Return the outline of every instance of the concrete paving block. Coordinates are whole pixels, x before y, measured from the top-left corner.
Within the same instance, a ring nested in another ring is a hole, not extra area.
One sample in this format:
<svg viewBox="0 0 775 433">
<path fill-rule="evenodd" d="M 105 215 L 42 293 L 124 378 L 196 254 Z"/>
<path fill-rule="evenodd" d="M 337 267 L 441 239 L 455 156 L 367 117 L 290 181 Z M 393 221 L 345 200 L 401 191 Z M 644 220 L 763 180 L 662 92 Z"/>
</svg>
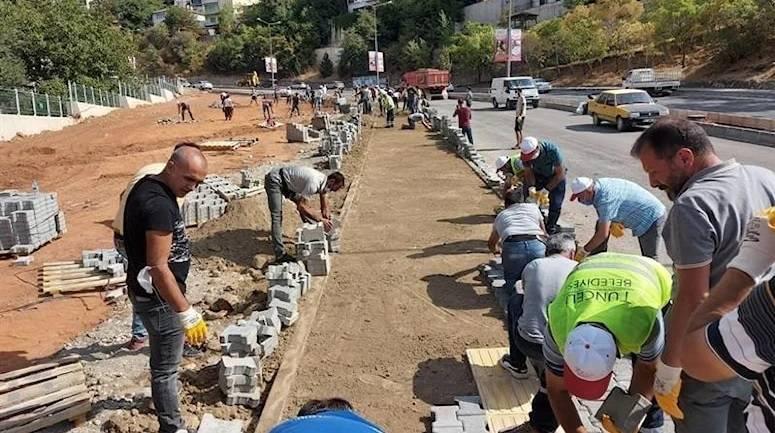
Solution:
<svg viewBox="0 0 775 433">
<path fill-rule="evenodd" d="M 297 303 L 300 296 L 300 291 L 298 287 L 292 286 L 288 286 L 277 285 L 271 286 L 268 290 L 268 299 L 270 303 L 274 299 L 279 299 L 286 302 L 293 303 Z"/>
<path fill-rule="evenodd" d="M 225 403 L 228 405 L 241 405 L 253 408 L 257 407 L 260 403 L 261 391 L 259 390 L 252 393 L 232 393 L 227 395 Z"/>
<path fill-rule="evenodd" d="M 297 234 L 299 242 L 325 241 L 325 231 L 322 223 L 315 223 L 313 224 L 304 224 L 301 228 L 297 230 Z"/>
<path fill-rule="evenodd" d="M 289 327 L 293 325 L 298 319 L 299 318 L 299 314 L 300 313 L 296 312 L 295 313 L 289 316 L 281 316 L 280 319 L 284 327 Z"/>
<path fill-rule="evenodd" d="M 480 415 L 475 415 L 461 416 L 457 419 L 462 423 L 464 432 L 467 433 L 488 433 L 486 416 L 483 414 Z"/>
<path fill-rule="evenodd" d="M 250 319 L 255 321 L 261 324 L 274 327 L 277 331 L 279 333 L 281 329 L 281 323 L 279 317 L 279 312 L 277 308 L 269 307 L 268 309 L 251 313 Z"/>
<path fill-rule="evenodd" d="M 460 427 L 432 427 L 432 433 L 467 433 L 463 430 L 462 423 Z"/>
<path fill-rule="evenodd" d="M 270 356 L 272 354 L 279 344 L 279 338 L 276 334 L 271 336 L 265 336 L 261 338 L 259 344 L 261 348 L 261 352 L 263 357 Z"/>
<path fill-rule="evenodd" d="M 221 334 L 220 339 L 221 344 L 232 343 L 238 343 L 248 345 L 257 342 L 257 328 L 249 326 L 244 326 L 234 324 L 227 326 Z"/>
<path fill-rule="evenodd" d="M 226 356 L 222 356 L 221 361 L 221 366 L 219 372 L 222 376 L 243 375 L 256 375 L 258 371 L 258 366 L 254 358 L 248 357 L 241 358 Z"/>
<path fill-rule="evenodd" d="M 240 420 L 233 420 L 229 421 L 216 418 L 211 414 L 207 413 L 203 417 L 198 429 L 196 433 L 242 433 L 245 422 Z"/>
<path fill-rule="evenodd" d="M 432 426 L 433 430 L 437 432 L 437 428 L 446 427 L 458 427 L 462 429 L 463 425 L 457 418 L 457 414 L 456 413 L 460 406 L 455 405 L 453 406 L 431 406 L 431 412 L 433 413 L 434 419 Z"/>
<path fill-rule="evenodd" d="M 457 411 L 457 417 L 468 416 L 475 416 L 484 415 L 485 413 L 484 409 L 481 406 L 481 398 L 478 396 L 464 396 L 460 397 L 455 397 L 454 400 L 458 404 L 459 408 Z"/>
<path fill-rule="evenodd" d="M 258 383 L 258 376 L 232 375 L 234 376 L 221 376 L 227 387 L 240 386 L 251 386 L 255 387 Z"/>
<path fill-rule="evenodd" d="M 298 311 L 298 304 L 290 302 L 285 302 L 278 299 L 273 299 L 268 305 L 269 308 L 276 308 L 280 318 L 285 317 L 290 317 Z"/>
</svg>

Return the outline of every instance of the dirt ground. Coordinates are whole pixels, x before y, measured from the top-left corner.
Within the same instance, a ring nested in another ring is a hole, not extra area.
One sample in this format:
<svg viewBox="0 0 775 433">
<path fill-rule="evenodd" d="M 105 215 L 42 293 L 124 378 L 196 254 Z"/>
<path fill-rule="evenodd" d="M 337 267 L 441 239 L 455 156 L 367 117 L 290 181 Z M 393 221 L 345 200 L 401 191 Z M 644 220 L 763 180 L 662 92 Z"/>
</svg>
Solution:
<svg viewBox="0 0 775 433">
<path fill-rule="evenodd" d="M 452 404 L 454 396 L 478 394 L 468 365 L 463 356 L 465 348 L 505 345 L 507 340 L 502 320 L 503 313 L 495 308 L 495 299 L 477 279 L 477 266 L 489 259 L 486 243 L 493 218 L 492 211 L 497 201 L 463 161 L 447 151 L 439 149 L 440 144 L 422 131 L 381 130 L 370 147 L 357 196 L 347 220 L 343 238 L 343 252 L 336 258 L 293 390 L 291 406 L 285 416 L 292 416 L 307 399 L 338 396 L 348 399 L 357 409 L 390 432 L 430 432 L 430 404 Z"/>
<path fill-rule="evenodd" d="M 13 267 L 9 259 L 0 260 L 0 330 L 0 372 L 20 367 L 33 360 L 53 354 L 74 337 L 105 319 L 111 312 L 98 293 L 40 299 L 35 284 L 37 267 L 46 262 L 77 259 L 83 249 L 112 248 L 111 224 L 118 202 L 118 196 L 136 170 L 145 164 L 166 160 L 173 145 L 182 141 L 252 137 L 259 138 L 259 144 L 233 152 L 207 152 L 211 173 L 232 172 L 264 162 L 294 160 L 305 146 L 286 143 L 284 127 L 270 130 L 257 127 L 263 122 L 259 107 L 249 107 L 249 96 L 234 96 L 237 106 L 233 122 L 225 122 L 219 109 L 207 107 L 218 98 L 216 94 L 196 93 L 182 98 L 192 103 L 196 123 L 161 125 L 156 120 L 176 117 L 175 102 L 117 111 L 103 117 L 89 119 L 61 131 L 44 133 L 0 143 L 0 189 L 29 189 L 33 180 L 37 180 L 43 191 L 57 192 L 67 220 L 68 234 L 34 252 L 34 266 L 23 268 Z M 287 122 L 288 109 L 282 101 L 277 112 L 280 122 Z M 240 232 L 233 232 L 222 235 L 239 237 Z M 250 240 L 266 233 L 257 232 Z M 215 254 L 203 243 L 203 249 Z M 247 254 L 243 248 L 238 254 Z"/>
</svg>

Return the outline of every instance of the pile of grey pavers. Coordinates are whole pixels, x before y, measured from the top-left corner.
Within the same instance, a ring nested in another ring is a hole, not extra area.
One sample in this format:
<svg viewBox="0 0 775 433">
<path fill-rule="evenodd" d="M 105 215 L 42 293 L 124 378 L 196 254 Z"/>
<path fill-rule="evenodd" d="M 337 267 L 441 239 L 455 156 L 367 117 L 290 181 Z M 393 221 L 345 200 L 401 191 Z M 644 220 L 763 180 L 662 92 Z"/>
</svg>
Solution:
<svg viewBox="0 0 775 433">
<path fill-rule="evenodd" d="M 66 231 L 64 213 L 60 210 L 57 193 L 29 192 L 23 192 L 12 190 L 0 191 L 0 254 L 28 255 L 38 248 L 54 239 L 61 237 Z"/>
<path fill-rule="evenodd" d="M 326 233 L 322 223 L 307 223 L 297 230 L 296 248 L 297 254 L 297 259 L 303 262 L 308 272 L 314 276 L 323 276 L 328 275 L 331 269 L 331 260 L 330 253 L 335 252 L 331 250 L 332 243 L 337 252 L 339 249 L 339 235 L 338 224 L 336 232 L 333 229 L 330 236 Z"/>
<path fill-rule="evenodd" d="M 310 128 L 304 125 L 296 123 L 287 123 L 286 126 L 286 137 L 288 142 L 291 143 L 300 142 L 305 143 L 309 143 L 313 140 L 313 136 L 318 134 L 311 134 Z"/>
<path fill-rule="evenodd" d="M 243 405 L 251 407 L 258 407 L 262 386 L 262 360 L 272 354 L 279 345 L 279 337 L 283 327 L 290 327 L 299 319 L 299 299 L 310 291 L 312 279 L 301 264 L 292 262 L 269 266 L 265 275 L 269 284 L 268 304 L 265 310 L 252 312 L 248 317 L 226 327 L 219 337 L 222 354 L 222 359 L 219 374 L 219 385 L 228 405 Z"/>
<path fill-rule="evenodd" d="M 225 213 L 229 202 L 258 194 L 262 190 L 260 186 L 241 187 L 235 184 L 225 177 L 214 175 L 206 177 L 204 181 L 193 191 L 186 196 L 181 211 L 186 226 L 194 226 L 219 217 Z"/>
<path fill-rule="evenodd" d="M 477 396 L 466 396 L 464 397 L 455 397 L 455 404 L 447 406 L 432 406 L 431 409 L 434 419 L 431 425 L 431 433 L 488 433 L 487 421 L 485 412 L 481 405 L 481 399 Z"/>
<path fill-rule="evenodd" d="M 480 278 L 494 295 L 499 305 L 504 309 L 506 308 L 510 294 L 505 292 L 505 282 L 504 273 L 501 256 L 496 256 L 498 257 L 491 258 L 488 263 L 479 266 L 479 270 Z M 521 291 L 521 282 L 516 282 L 520 287 L 515 290 Z"/>
<path fill-rule="evenodd" d="M 119 277 L 125 275 L 125 259 L 120 255 L 116 249 L 100 249 L 96 250 L 83 250 L 81 256 L 81 263 L 83 267 L 89 267 L 101 271 L 110 273 L 112 277 Z"/>
<path fill-rule="evenodd" d="M 341 170 L 344 155 L 349 153 L 360 135 L 360 116 L 354 115 L 348 116 L 344 116 L 338 119 L 331 120 L 326 115 L 324 124 L 327 126 L 323 133 L 322 139 L 318 150 L 320 155 L 327 157 L 330 170 Z"/>
</svg>

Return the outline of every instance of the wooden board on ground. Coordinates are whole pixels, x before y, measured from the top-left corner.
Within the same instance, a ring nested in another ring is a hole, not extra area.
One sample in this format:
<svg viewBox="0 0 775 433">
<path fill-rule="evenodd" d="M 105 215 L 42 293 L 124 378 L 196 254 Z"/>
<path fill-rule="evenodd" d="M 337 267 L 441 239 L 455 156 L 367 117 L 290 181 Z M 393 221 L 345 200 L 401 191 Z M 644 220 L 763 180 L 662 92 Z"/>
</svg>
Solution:
<svg viewBox="0 0 775 433">
<path fill-rule="evenodd" d="M 211 140 L 199 143 L 199 145 L 202 151 L 221 151 L 236 150 L 241 147 L 247 147 L 257 142 L 257 139 L 230 139 L 228 140 Z"/>
<path fill-rule="evenodd" d="M 532 374 L 528 379 L 520 380 L 514 379 L 508 372 L 499 365 L 500 358 L 509 351 L 507 347 L 495 348 L 466 349 L 466 353 L 479 393 L 486 416 L 490 432 L 497 432 L 503 429 L 521 424 L 528 421 L 532 398 L 539 385 L 537 378 Z"/>
<path fill-rule="evenodd" d="M 101 271 L 94 267 L 83 267 L 79 264 L 55 264 L 45 263 L 38 271 L 38 285 L 39 291 L 43 294 L 56 295 L 60 293 L 99 289 L 111 285 L 124 284 L 126 276 L 113 277 L 111 273 L 106 271 Z"/>
</svg>

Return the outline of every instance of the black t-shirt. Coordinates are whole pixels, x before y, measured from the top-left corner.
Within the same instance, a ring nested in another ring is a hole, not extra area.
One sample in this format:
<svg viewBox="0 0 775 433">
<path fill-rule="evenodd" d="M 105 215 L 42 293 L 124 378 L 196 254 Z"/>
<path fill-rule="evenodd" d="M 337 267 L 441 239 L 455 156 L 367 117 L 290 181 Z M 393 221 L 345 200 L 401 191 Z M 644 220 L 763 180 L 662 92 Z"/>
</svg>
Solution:
<svg viewBox="0 0 775 433">
<path fill-rule="evenodd" d="M 172 233 L 172 243 L 168 263 L 171 270 L 180 288 L 185 293 L 185 282 L 189 271 L 191 258 L 190 249 L 190 243 L 175 195 L 165 184 L 151 176 L 146 176 L 135 185 L 127 199 L 124 214 L 124 240 L 128 259 L 127 286 L 136 296 L 157 299 L 157 296 L 149 296 L 137 281 L 137 274 L 147 265 L 146 258 L 146 231 L 152 230 Z"/>
</svg>

